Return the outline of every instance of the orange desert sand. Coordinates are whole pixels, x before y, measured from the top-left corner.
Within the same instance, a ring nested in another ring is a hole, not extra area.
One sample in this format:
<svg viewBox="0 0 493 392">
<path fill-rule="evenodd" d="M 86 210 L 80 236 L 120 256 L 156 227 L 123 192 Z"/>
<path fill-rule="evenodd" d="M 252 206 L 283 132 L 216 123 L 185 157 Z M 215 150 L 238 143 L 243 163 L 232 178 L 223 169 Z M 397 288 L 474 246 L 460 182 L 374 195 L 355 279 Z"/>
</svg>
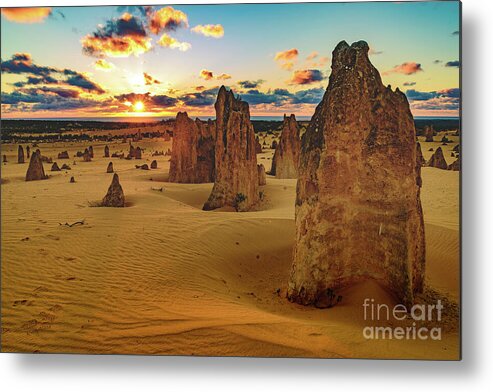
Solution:
<svg viewBox="0 0 493 392">
<path fill-rule="evenodd" d="M 89 145 L 81 143 L 40 143 L 42 155 L 53 157 L 60 167 L 65 162 L 73 168 L 69 171 L 50 172 L 51 164 L 43 163 L 48 180 L 24 182 L 29 160 L 24 164 L 17 164 L 17 145 L 2 145 L 9 163 L 2 165 L 2 335 L 2 352 L 41 352 L 250 356 L 272 356 L 457 359 L 459 355 L 459 333 L 457 317 L 442 323 L 442 340 L 368 340 L 364 338 L 363 299 L 374 298 L 377 303 L 396 304 L 391 295 L 371 280 L 341 291 L 342 302 L 330 309 L 318 309 L 290 303 L 286 296 L 294 239 L 294 205 L 297 180 L 278 180 L 268 174 L 264 201 L 257 211 L 241 213 L 226 209 L 201 211 L 213 184 L 168 184 L 169 156 L 150 157 L 153 151 L 171 149 L 171 143 L 158 139 L 145 139 L 132 145 L 144 148 L 142 161 L 103 157 L 105 143 L 94 143 L 94 160 L 88 163 L 72 156 Z M 426 244 L 426 285 L 450 301 L 459 304 L 459 172 L 424 167 L 421 199 L 424 211 Z M 90 207 L 103 199 L 113 176 L 105 171 L 111 160 L 120 178 L 128 206 L 124 208 Z M 270 170 L 274 150 L 268 149 L 257 155 L 257 161 Z M 441 143 L 427 143 L 420 137 L 423 154 L 426 160 Z M 454 161 L 450 153 L 460 138 L 448 135 L 453 142 L 442 148 L 448 164 Z M 146 171 L 134 168 L 136 164 L 151 163 L 156 158 L 159 169 Z M 109 143 L 110 153 L 128 150 L 128 144 Z M 70 160 L 56 160 L 57 154 L 68 149 Z M 85 224 L 68 227 L 63 224 L 82 220 Z M 269 147 L 272 138 L 261 133 L 260 141 L 267 140 Z M 68 183 L 72 175 L 76 183 Z"/>
</svg>

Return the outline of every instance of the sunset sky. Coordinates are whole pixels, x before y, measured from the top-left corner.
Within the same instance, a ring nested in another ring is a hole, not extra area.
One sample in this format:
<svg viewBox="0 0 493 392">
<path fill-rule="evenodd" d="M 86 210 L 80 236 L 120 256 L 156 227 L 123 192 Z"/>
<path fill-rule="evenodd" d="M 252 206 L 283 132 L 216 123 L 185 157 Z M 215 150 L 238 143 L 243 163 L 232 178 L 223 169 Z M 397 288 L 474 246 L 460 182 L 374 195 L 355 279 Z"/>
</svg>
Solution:
<svg viewBox="0 0 493 392">
<path fill-rule="evenodd" d="M 193 116 L 214 116 L 213 106 L 218 87 L 223 84 L 249 102 L 252 116 L 279 116 L 285 113 L 294 113 L 299 117 L 312 115 L 327 86 L 330 73 L 331 52 L 339 41 L 367 41 L 371 48 L 370 59 L 380 72 L 384 83 L 407 93 L 414 116 L 457 116 L 459 107 L 459 3 L 442 1 L 409 3 L 360 3 L 154 6 L 150 7 L 66 7 L 14 9 L 2 8 L 1 25 L 1 106 L 3 118 L 142 116 L 173 116 L 179 111 L 186 111 Z"/>
</svg>

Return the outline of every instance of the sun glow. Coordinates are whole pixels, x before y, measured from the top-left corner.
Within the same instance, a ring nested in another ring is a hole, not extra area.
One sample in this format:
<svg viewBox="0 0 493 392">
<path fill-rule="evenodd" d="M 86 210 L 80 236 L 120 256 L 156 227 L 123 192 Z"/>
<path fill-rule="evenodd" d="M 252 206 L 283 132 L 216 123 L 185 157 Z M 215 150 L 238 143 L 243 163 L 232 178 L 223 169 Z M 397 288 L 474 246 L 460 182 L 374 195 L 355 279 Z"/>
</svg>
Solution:
<svg viewBox="0 0 493 392">
<path fill-rule="evenodd" d="M 143 102 L 139 101 L 138 101 L 134 103 L 133 106 L 134 111 L 141 112 L 144 110 L 144 106 Z"/>
</svg>

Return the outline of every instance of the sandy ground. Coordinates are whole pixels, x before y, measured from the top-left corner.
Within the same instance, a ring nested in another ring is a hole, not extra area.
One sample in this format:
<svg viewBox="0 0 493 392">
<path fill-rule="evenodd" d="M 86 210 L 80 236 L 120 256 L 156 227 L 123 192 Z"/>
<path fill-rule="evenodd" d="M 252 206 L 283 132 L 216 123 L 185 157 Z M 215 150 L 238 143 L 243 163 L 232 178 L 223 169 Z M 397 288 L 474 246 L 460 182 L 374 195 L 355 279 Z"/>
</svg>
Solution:
<svg viewBox="0 0 493 392">
<path fill-rule="evenodd" d="M 49 173 L 51 165 L 45 164 L 49 180 L 30 182 L 23 181 L 28 164 L 16 164 L 17 145 L 2 145 L 9 162 L 2 166 L 2 270 L 2 351 L 41 352 L 199 355 L 457 359 L 459 354 L 459 332 L 456 324 L 448 325 L 440 340 L 366 340 L 361 332 L 368 322 L 363 319 L 362 306 L 364 298 L 374 298 L 378 303 L 395 304 L 393 296 L 371 281 L 343 290 L 342 302 L 334 308 L 321 310 L 289 303 L 285 298 L 294 234 L 294 204 L 296 180 L 277 180 L 269 175 L 264 190 L 266 199 L 259 211 L 244 213 L 225 211 L 203 212 L 201 208 L 213 184 L 172 184 L 166 182 L 170 157 L 158 156 L 158 170 L 144 171 L 134 168 L 137 162 L 103 157 L 104 144 L 94 144 L 95 156 L 94 162 L 84 163 L 79 157 L 57 163 L 70 163 L 72 171 Z M 426 224 L 427 284 L 451 300 L 459 301 L 459 173 L 424 167 L 422 199 Z M 109 161 L 113 161 L 130 206 L 122 209 L 90 207 L 104 196 L 113 176 L 105 171 Z M 40 144 L 42 154 L 56 158 L 56 153 L 67 149 L 72 156 L 86 144 Z M 171 143 L 156 139 L 133 143 L 146 149 L 141 163 L 150 163 L 152 150 L 167 150 Z M 273 150 L 267 150 L 257 158 L 269 171 Z M 428 148 L 435 148 L 441 143 L 422 143 L 425 158 L 429 158 Z M 127 144 L 110 144 L 111 152 L 128 149 Z M 450 162 L 453 143 L 444 148 L 446 160 Z M 60 225 L 81 220 L 86 224 L 72 227 Z M 69 183 L 70 176 L 75 176 L 76 184 Z"/>
</svg>

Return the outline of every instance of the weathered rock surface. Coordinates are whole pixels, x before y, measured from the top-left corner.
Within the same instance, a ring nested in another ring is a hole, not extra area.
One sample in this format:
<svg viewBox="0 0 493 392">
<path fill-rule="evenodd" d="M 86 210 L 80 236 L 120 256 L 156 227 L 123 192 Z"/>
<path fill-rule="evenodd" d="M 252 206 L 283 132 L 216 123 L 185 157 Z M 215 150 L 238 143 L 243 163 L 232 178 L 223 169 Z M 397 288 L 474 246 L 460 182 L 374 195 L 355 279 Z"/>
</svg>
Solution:
<svg viewBox="0 0 493 392">
<path fill-rule="evenodd" d="M 206 123 L 199 120 L 194 121 L 188 117 L 187 112 L 179 112 L 176 118 L 171 154 L 169 178 L 169 182 L 186 183 L 201 183 L 212 182 L 214 178 L 214 123 L 210 121 Z"/>
<path fill-rule="evenodd" d="M 219 91 L 215 105 L 216 117 L 215 162 L 215 180 L 213 188 L 208 200 L 203 207 L 204 210 L 210 210 L 225 206 L 232 206 L 241 211 L 249 209 L 258 202 L 258 178 L 255 148 L 255 136 L 253 127 L 250 121 L 249 104 L 235 97 L 232 91 L 227 91 L 223 85 Z"/>
<path fill-rule="evenodd" d="M 277 146 L 273 157 L 271 170 L 270 174 L 276 176 L 276 178 L 283 179 L 298 178 L 298 170 L 301 147 L 301 142 L 299 136 L 299 126 L 293 113 L 288 118 L 285 114 L 283 124 L 280 140 Z"/>
<path fill-rule="evenodd" d="M 154 159 L 151 163 L 150 168 L 153 169 L 157 169 L 158 165 L 157 166 L 157 161 L 155 160 Z"/>
<path fill-rule="evenodd" d="M 445 170 L 447 170 L 448 166 L 443 154 L 441 147 L 438 147 L 431 157 L 427 164 L 428 167 L 433 167 Z"/>
<path fill-rule="evenodd" d="M 273 150 L 277 149 L 278 144 L 277 140 L 273 140 L 271 144 L 271 149 L 275 149 Z"/>
<path fill-rule="evenodd" d="M 61 170 L 57 164 L 57 162 L 54 162 L 51 168 L 51 171 L 61 171 Z"/>
<path fill-rule="evenodd" d="M 3 156 L 3 163 L 7 163 L 8 161 L 7 162 L 7 157 L 4 153 Z"/>
<path fill-rule="evenodd" d="M 114 173 L 112 181 L 108 189 L 107 193 L 103 199 L 102 206 L 109 207 L 124 207 L 125 201 L 123 190 L 119 182 L 118 174 Z"/>
<path fill-rule="evenodd" d="M 64 163 L 61 167 L 61 170 L 71 170 L 71 167 L 69 165 L 65 164 Z"/>
<path fill-rule="evenodd" d="M 416 161 L 419 166 L 420 167 L 421 167 L 425 166 L 426 162 L 422 154 L 421 146 L 419 142 L 417 142 L 416 145 Z"/>
<path fill-rule="evenodd" d="M 30 148 L 28 145 L 26 148 L 26 153 L 28 160 L 30 157 Z"/>
<path fill-rule="evenodd" d="M 92 145 L 91 147 L 90 145 L 88 149 L 89 153 L 91 159 L 94 158 L 94 153 Z"/>
<path fill-rule="evenodd" d="M 255 148 L 256 154 L 262 153 L 262 146 L 260 142 L 258 135 L 255 139 Z"/>
<path fill-rule="evenodd" d="M 134 151 L 134 155 L 135 159 L 142 159 L 142 149 L 140 147 L 136 147 Z"/>
<path fill-rule="evenodd" d="M 68 153 L 68 151 L 63 151 L 58 154 L 58 159 L 69 159 L 70 157 Z"/>
<path fill-rule="evenodd" d="M 434 138 L 434 131 L 433 126 L 425 126 L 424 132 L 425 134 L 425 141 L 428 142 L 432 142 L 434 141 L 433 136 Z"/>
<path fill-rule="evenodd" d="M 91 155 L 90 151 L 86 148 L 82 156 L 84 162 L 90 162 L 91 160 Z"/>
<path fill-rule="evenodd" d="M 25 163 L 24 152 L 22 145 L 19 145 L 18 148 L 18 163 L 21 164 Z"/>
<path fill-rule="evenodd" d="M 110 157 L 110 151 L 108 146 L 106 145 L 104 149 L 104 157 L 106 158 Z"/>
<path fill-rule="evenodd" d="M 111 162 L 110 161 L 107 167 L 107 173 L 113 173 L 114 171 L 113 167 L 113 163 Z"/>
<path fill-rule="evenodd" d="M 41 158 L 41 153 L 38 148 L 31 156 L 29 166 L 26 175 L 26 181 L 42 180 L 47 178 L 44 171 L 43 164 Z"/>
<path fill-rule="evenodd" d="M 71 183 L 75 183 L 75 179 L 73 176 L 71 177 L 69 182 Z"/>
<path fill-rule="evenodd" d="M 266 184 L 266 173 L 265 168 L 263 164 L 257 164 L 258 176 L 258 180 L 259 186 L 267 185 Z"/>
<path fill-rule="evenodd" d="M 399 301 L 407 305 L 413 303 L 415 295 L 423 290 L 425 263 L 424 225 L 420 197 L 420 167 L 417 160 L 416 135 L 413 119 L 406 96 L 398 90 L 384 87 L 379 74 L 368 58 L 369 45 L 362 41 L 349 45 L 343 41 L 336 46 L 332 58 L 332 72 L 326 92 L 303 136 L 296 201 L 296 239 L 288 295 L 289 300 L 305 305 L 312 304 L 318 307 L 333 306 L 336 290 L 365 279 L 374 279 L 394 292 Z"/>
<path fill-rule="evenodd" d="M 460 171 L 460 160 L 458 157 L 452 164 L 448 165 L 448 170 L 455 171 Z"/>
</svg>

